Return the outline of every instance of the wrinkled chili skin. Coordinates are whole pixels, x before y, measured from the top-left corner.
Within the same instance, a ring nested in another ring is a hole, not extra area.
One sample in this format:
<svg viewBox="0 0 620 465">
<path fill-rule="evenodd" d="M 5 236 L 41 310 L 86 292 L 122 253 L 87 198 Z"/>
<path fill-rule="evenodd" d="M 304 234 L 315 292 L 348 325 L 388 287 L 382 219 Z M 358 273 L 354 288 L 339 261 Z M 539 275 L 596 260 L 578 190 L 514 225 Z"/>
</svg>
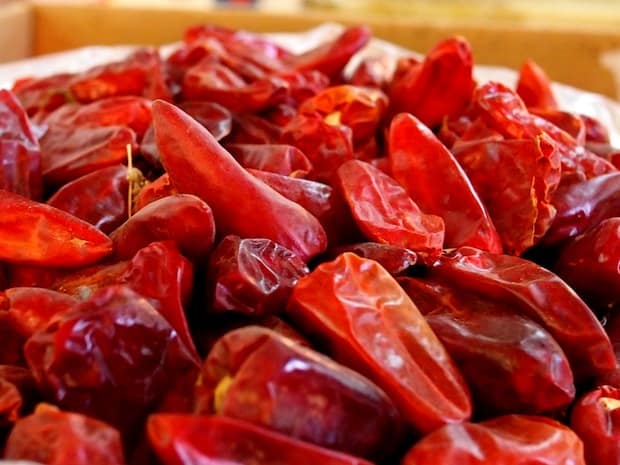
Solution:
<svg viewBox="0 0 620 465">
<path fill-rule="evenodd" d="M 300 278 L 306 275 L 309 271 L 305 263 L 295 253 L 268 239 L 254 238 L 242 239 L 237 236 L 225 236 L 210 256 L 207 271 L 206 290 L 211 310 L 217 312 L 231 311 L 256 316 L 262 316 L 283 313 L 292 289 Z"/>
<path fill-rule="evenodd" d="M 369 461 L 303 442 L 239 420 L 223 416 L 167 415 L 150 415 L 147 425 L 148 438 L 160 461 L 165 465 L 186 465 L 188 455 L 196 460 L 208 463 L 223 463 L 238 465 L 253 463 L 264 465 L 279 465 L 285 463 L 301 465 L 372 465 Z"/>
<path fill-rule="evenodd" d="M 344 245 L 331 250 L 330 253 L 334 259 L 339 255 L 346 252 L 352 252 L 362 257 L 376 261 L 392 275 L 396 276 L 404 274 L 419 261 L 416 253 L 406 248 L 373 242 L 365 242 L 354 244 Z"/>
<path fill-rule="evenodd" d="M 567 356 L 577 382 L 583 381 L 590 377 L 603 374 L 614 369 L 616 362 L 610 341 L 603 328 L 587 305 L 577 296 L 571 288 L 553 273 L 532 262 L 514 256 L 490 254 L 470 247 L 463 247 L 449 254 L 443 255 L 429 275 L 435 277 L 450 286 L 471 291 L 486 299 L 509 305 L 517 312 L 531 319 L 539 324 L 553 336 Z"/>
<path fill-rule="evenodd" d="M 140 295 L 123 286 L 111 286 L 100 290 L 44 329 L 33 334 L 24 347 L 26 358 L 41 391 L 58 405 L 72 411 L 85 414 L 109 423 L 130 436 L 134 433 L 146 414 L 165 394 L 176 374 L 183 373 L 196 368 L 195 362 L 169 323 Z"/>
<path fill-rule="evenodd" d="M 427 436 L 413 446 L 401 461 L 402 465 L 470 464 L 475 465 L 498 464 L 525 465 L 537 463 L 564 465 L 586 465 L 583 456 L 583 444 L 576 434 L 567 427 L 549 418 L 532 416 L 509 415 L 478 423 L 465 423 L 445 426 Z"/>
<path fill-rule="evenodd" d="M 308 348 L 265 328 L 248 326 L 227 333 L 212 348 L 202 367 L 202 383 L 209 391 L 215 391 L 214 412 L 244 420 L 323 447 L 375 460 L 390 457 L 401 439 L 402 423 L 395 407 L 384 392 L 370 381 L 357 373 Z"/>
<path fill-rule="evenodd" d="M 287 315 L 317 341 L 337 361 L 365 375 L 385 391 L 394 402 L 407 422 L 420 432 L 429 432 L 445 424 L 460 422 L 470 417 L 471 407 L 468 389 L 450 357 L 417 308 L 387 271 L 377 263 L 345 252 L 332 262 L 324 263 L 298 282 L 292 293 L 287 310 Z"/>
<path fill-rule="evenodd" d="M 33 414 L 18 420 L 7 440 L 5 458 L 15 460 L 29 460 L 48 465 L 61 465 L 70 463 L 76 465 L 123 465 L 125 461 L 120 436 L 117 430 L 101 421 L 76 413 L 65 412 L 46 404 L 40 404 Z"/>
<path fill-rule="evenodd" d="M 454 360 L 471 389 L 478 418 L 511 413 L 528 414 L 552 414 L 567 406 L 576 395 L 572 371 L 564 353 L 552 336 L 539 325 L 527 318 L 513 312 L 509 306 L 478 298 L 460 289 L 455 289 L 432 280 L 403 277 L 398 279 L 400 285 L 417 304 L 431 327 Z"/>
<path fill-rule="evenodd" d="M 620 389 L 610 386 L 601 386 L 596 389 L 586 393 L 578 400 L 571 410 L 570 423 L 571 428 L 577 433 L 584 443 L 586 461 L 588 465 L 606 465 L 618 463 L 620 459 L 620 449 L 618 445 L 620 438 Z"/>
</svg>

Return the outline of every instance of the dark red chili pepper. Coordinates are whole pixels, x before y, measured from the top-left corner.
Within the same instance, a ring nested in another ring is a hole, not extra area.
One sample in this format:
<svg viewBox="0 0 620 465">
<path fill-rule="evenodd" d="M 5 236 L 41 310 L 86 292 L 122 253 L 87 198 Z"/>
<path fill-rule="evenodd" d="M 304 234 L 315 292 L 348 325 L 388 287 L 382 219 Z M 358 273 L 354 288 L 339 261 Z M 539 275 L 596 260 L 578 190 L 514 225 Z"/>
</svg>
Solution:
<svg viewBox="0 0 620 465">
<path fill-rule="evenodd" d="M 211 206 L 219 231 L 223 234 L 236 234 L 242 237 L 266 237 L 288 248 L 305 261 L 323 251 L 326 246 L 325 232 L 317 219 L 300 206 L 282 196 L 244 170 L 227 151 L 218 144 L 208 131 L 183 112 L 161 100 L 153 103 L 155 132 L 160 153 L 173 185 L 181 192 L 198 195 Z"/>
<path fill-rule="evenodd" d="M 401 439 L 402 425 L 397 410 L 385 393 L 368 379 L 320 354 L 270 330 L 254 325 L 228 332 L 212 348 L 202 367 L 202 384 L 215 395 L 207 411 L 244 420 L 317 445 L 366 458 L 377 459 L 390 457 Z"/>
<path fill-rule="evenodd" d="M 390 274 L 374 261 L 361 258 L 351 253 L 345 253 L 332 262 L 321 264 L 306 277 L 301 278 L 293 290 L 287 313 L 292 320 L 320 342 L 335 360 L 367 376 L 386 392 L 398 407 L 402 416 L 418 431 L 427 433 L 445 424 L 463 421 L 471 415 L 471 407 L 468 389 L 450 357 L 414 304 Z"/>
<path fill-rule="evenodd" d="M 294 464 L 299 465 L 371 465 L 369 461 L 326 449 L 279 434 L 243 421 L 222 416 L 209 416 L 158 414 L 150 417 L 147 424 L 147 431 L 149 440 L 159 459 L 165 465 L 187 465 L 187 458 L 189 453 L 193 459 L 207 463 L 225 463 L 229 465 L 243 465 L 253 463 L 264 465 Z"/>
<path fill-rule="evenodd" d="M 485 208 L 464 171 L 454 157 L 426 126 L 410 114 L 398 114 L 391 122 L 388 135 L 390 171 L 395 180 L 401 184 L 410 196 L 423 211 L 441 217 L 445 224 L 445 247 L 455 247 L 468 245 L 500 254 L 502 250 L 500 238 Z"/>
<path fill-rule="evenodd" d="M 295 147 L 289 145 L 279 144 L 227 144 L 226 148 L 243 167 L 248 168 L 281 174 L 286 176 L 303 177 L 313 170 L 312 164 L 302 151 Z"/>
</svg>

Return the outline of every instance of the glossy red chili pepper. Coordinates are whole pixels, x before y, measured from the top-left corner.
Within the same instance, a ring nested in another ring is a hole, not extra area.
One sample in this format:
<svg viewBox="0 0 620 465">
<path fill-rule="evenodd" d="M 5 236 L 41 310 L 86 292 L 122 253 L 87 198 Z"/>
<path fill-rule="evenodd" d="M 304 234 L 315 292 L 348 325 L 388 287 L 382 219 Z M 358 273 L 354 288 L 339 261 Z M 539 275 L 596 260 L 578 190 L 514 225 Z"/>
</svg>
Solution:
<svg viewBox="0 0 620 465">
<path fill-rule="evenodd" d="M 436 44 L 429 52 L 422 63 L 412 63 L 395 74 L 389 89 L 390 107 L 393 113 L 404 112 L 411 113 L 426 125 L 432 128 L 439 125 L 445 117 L 449 117 L 460 113 L 471 101 L 475 85 L 472 74 L 473 60 L 470 45 L 463 37 L 452 37 Z"/>
<path fill-rule="evenodd" d="M 42 331 L 36 332 L 27 342 L 25 348 L 26 357 L 41 390 L 59 406 L 106 421 L 131 435 L 145 415 L 164 395 L 178 375 L 195 368 L 195 362 L 170 324 L 140 295 L 123 286 L 112 286 L 100 290 Z"/>
<path fill-rule="evenodd" d="M 330 87 L 303 102 L 299 108 L 299 113 L 319 113 L 329 123 L 334 125 L 341 124 L 351 127 L 354 143 L 373 137 L 387 110 L 388 98 L 381 90 L 365 87 L 358 87 L 350 85 L 339 85 Z"/>
<path fill-rule="evenodd" d="M 611 173 L 595 177 L 591 179 L 567 185 L 563 185 L 555 192 L 552 202 L 557 211 L 556 217 L 544 239 L 544 243 L 550 245 L 561 243 L 565 240 L 583 233 L 596 226 L 602 221 L 609 218 L 620 216 L 620 173 Z"/>
<path fill-rule="evenodd" d="M 258 316 L 281 313 L 285 309 L 291 290 L 300 278 L 306 275 L 309 271 L 303 260 L 286 248 L 268 239 L 242 239 L 237 236 L 225 236 L 212 253 L 207 268 L 207 282 L 206 291 L 209 298 L 210 309 L 217 312 L 231 311 Z"/>
<path fill-rule="evenodd" d="M 478 88 L 474 96 L 475 107 L 486 124 L 509 139 L 535 139 L 540 137 L 541 132 L 547 134 L 554 142 L 560 154 L 560 159 L 562 166 L 562 176 L 568 180 L 581 179 L 588 179 L 603 174 L 616 171 L 612 164 L 589 152 L 567 133 L 553 124 L 544 119 L 529 113 L 523 102 L 515 92 L 503 85 L 495 82 L 490 82 Z"/>
<path fill-rule="evenodd" d="M 281 142 L 295 146 L 307 156 L 314 168 L 309 177 L 314 180 L 329 183 L 333 178 L 335 170 L 344 162 L 353 158 L 353 150 L 352 133 L 350 128 L 339 123 L 332 125 L 318 113 L 306 114 L 299 114 L 295 117 L 282 129 Z"/>
<path fill-rule="evenodd" d="M 215 141 L 209 132 L 180 110 L 162 101 L 153 103 L 155 130 L 160 153 L 173 185 L 181 192 L 198 195 L 211 206 L 219 231 L 223 234 L 236 234 L 242 237 L 266 237 L 288 248 L 305 261 L 323 251 L 326 246 L 325 232 L 317 219 L 300 206 L 287 199 L 255 178 L 241 167 L 228 152 Z"/>
<path fill-rule="evenodd" d="M 213 412 L 253 423 L 313 444 L 366 458 L 377 459 L 390 457 L 401 439 L 402 425 L 397 410 L 385 393 L 368 379 L 320 354 L 270 330 L 255 326 L 249 326 L 228 333 L 219 340 L 211 350 L 202 367 L 202 383 L 214 396 L 207 412 Z"/>
<path fill-rule="evenodd" d="M 459 464 L 480 465 L 494 464 L 511 465 L 526 465 L 536 463 L 563 465 L 585 465 L 583 454 L 583 444 L 574 432 L 558 422 L 548 418 L 532 416 L 508 415 L 483 422 L 478 424 L 466 423 L 446 426 L 428 435 L 410 449 L 401 462 L 402 465 L 455 465 Z"/>
<path fill-rule="evenodd" d="M 61 411 L 54 407 L 46 404 L 40 404 L 34 413 L 18 421 L 15 425 L 7 441 L 5 454 L 5 458 L 12 460 L 27 460 L 48 465 L 62 465 L 70 463 L 76 465 L 121 465 L 125 463 L 121 441 L 118 431 L 103 422 L 80 414 Z"/>
<path fill-rule="evenodd" d="M 82 266 L 94 263 L 112 252 L 112 242 L 108 237 L 93 226 L 61 210 L 6 191 L 0 191 L 0 259 L 13 263 L 36 265 L 48 267 L 68 268 Z"/>
<path fill-rule="evenodd" d="M 620 302 L 618 291 L 620 287 L 620 217 L 614 217 L 603 221 L 584 234 L 573 239 L 563 248 L 559 258 L 554 267 L 558 275 L 563 279 L 583 298 L 597 310 L 604 314 L 605 312 L 615 308 Z"/>
<path fill-rule="evenodd" d="M 43 177 L 46 184 L 52 186 L 58 186 L 102 168 L 123 163 L 127 158 L 127 145 L 137 151 L 136 137 L 134 132 L 129 128 L 117 126 L 85 127 L 75 128 L 55 125 L 49 128 L 41 140 Z"/>
<path fill-rule="evenodd" d="M 444 221 L 438 216 L 423 213 L 402 187 L 394 180 L 371 165 L 359 160 L 352 160 L 341 165 L 337 172 L 338 186 L 342 191 L 357 224 L 366 237 L 371 240 L 412 250 L 431 262 L 438 257 L 442 250 L 444 237 Z"/>
<path fill-rule="evenodd" d="M 520 69 L 516 91 L 527 107 L 534 107 L 540 109 L 555 110 L 559 107 L 552 88 L 550 80 L 544 70 L 534 61 L 530 59 L 525 61 Z"/>
<path fill-rule="evenodd" d="M 51 206 L 67 212 L 91 224 L 104 233 L 108 234 L 118 227 L 127 219 L 128 213 L 127 205 L 129 184 L 128 179 L 128 170 L 126 166 L 117 164 L 91 172 L 65 184 L 52 196 L 48 199 L 47 204 Z"/>
<path fill-rule="evenodd" d="M 458 289 L 465 289 L 488 299 L 508 305 L 515 311 L 535 321 L 551 334 L 566 354 L 577 382 L 613 369 L 616 363 L 611 344 L 602 327 L 592 312 L 570 287 L 554 274 L 532 262 L 513 256 L 492 254 L 468 247 L 464 247 L 442 257 L 431 271 L 431 275 Z"/>
<path fill-rule="evenodd" d="M 341 244 L 363 239 L 340 192 L 325 184 L 305 179 L 295 178 L 257 170 L 248 169 L 249 172 L 288 199 L 302 206 L 319 220 L 325 231 L 330 245 Z"/>
<path fill-rule="evenodd" d="M 281 144 L 227 144 L 226 148 L 243 167 L 248 168 L 281 174 L 286 176 L 303 177 L 307 175 L 313 168 L 311 163 L 301 150 L 293 146 Z"/>
<path fill-rule="evenodd" d="M 142 139 L 151 122 L 151 103 L 148 99 L 136 96 L 120 96 L 107 98 L 83 105 L 72 103 L 65 104 L 42 119 L 42 124 L 53 126 L 54 125 L 68 126 L 72 128 L 86 126 L 94 127 L 109 126 L 122 126 L 130 128 L 135 132 L 138 139 Z"/>
<path fill-rule="evenodd" d="M 453 153 L 467 174 L 480 198 L 486 207 L 501 238 L 504 249 L 507 253 L 519 255 L 538 242 L 551 226 L 556 213 L 551 198 L 558 185 L 561 171 L 558 152 L 555 145 L 548 137 L 542 135 L 534 139 L 472 142 L 454 145 Z"/>
<path fill-rule="evenodd" d="M 242 465 L 250 463 L 259 463 L 263 465 L 279 465 L 285 463 L 300 465 L 371 465 L 369 461 L 326 449 L 279 434 L 243 421 L 221 416 L 169 415 L 159 414 L 150 417 L 146 426 L 149 440 L 159 459 L 165 465 L 187 465 L 187 457 L 206 463 L 224 463 L 232 465 Z"/>
<path fill-rule="evenodd" d="M 531 320 L 513 312 L 510 306 L 481 299 L 460 289 L 454 289 L 438 282 L 401 277 L 399 283 L 424 314 L 427 321 L 454 360 L 472 391 L 478 417 L 510 413 L 538 414 L 555 412 L 567 406 L 573 400 L 575 393 L 572 371 L 563 351 L 549 333 Z"/>
<path fill-rule="evenodd" d="M 570 425 L 584 443 L 586 461 L 588 465 L 608 465 L 618 463 L 620 459 L 620 450 L 618 446 L 620 439 L 620 389 L 610 386 L 602 386 L 587 393 L 578 400 L 571 411 Z"/>
<path fill-rule="evenodd" d="M 215 224 L 210 207 L 202 200 L 194 195 L 184 194 L 175 194 L 155 200 L 142 208 L 110 234 L 115 250 L 115 257 L 121 260 L 129 259 L 142 248 L 153 242 L 169 240 L 173 241 L 184 256 L 195 262 L 200 262 L 206 258 L 213 246 L 215 239 Z"/>
<path fill-rule="evenodd" d="M 418 257 L 416 253 L 411 250 L 401 247 L 371 242 L 344 245 L 333 249 L 330 251 L 334 258 L 343 253 L 348 252 L 354 253 L 364 258 L 376 261 L 393 276 L 399 275 L 404 273 L 418 262 Z"/>
<path fill-rule="evenodd" d="M 42 197 L 41 156 L 39 144 L 37 137 L 26 113 L 12 92 L 2 89 L 0 93 L 0 188 L 37 200 Z"/>
<path fill-rule="evenodd" d="M 410 114 L 398 114 L 391 122 L 388 136 L 390 171 L 395 180 L 403 186 L 409 195 L 424 212 L 436 215 L 442 218 L 445 224 L 445 247 L 453 247 L 468 245 L 500 254 L 502 250 L 500 238 L 489 215 L 465 173 L 455 158 L 427 127 Z M 437 189 L 445 190 L 448 194 L 440 194 Z"/>
<path fill-rule="evenodd" d="M 401 414 L 417 431 L 427 433 L 445 424 L 463 421 L 471 415 L 471 407 L 468 390 L 460 374 L 446 351 L 414 304 L 390 274 L 374 261 L 361 258 L 351 253 L 345 253 L 332 262 L 322 264 L 307 276 L 299 280 L 292 293 L 287 312 L 294 322 L 316 338 L 335 360 L 367 376 L 386 392 L 398 407 Z"/>
</svg>

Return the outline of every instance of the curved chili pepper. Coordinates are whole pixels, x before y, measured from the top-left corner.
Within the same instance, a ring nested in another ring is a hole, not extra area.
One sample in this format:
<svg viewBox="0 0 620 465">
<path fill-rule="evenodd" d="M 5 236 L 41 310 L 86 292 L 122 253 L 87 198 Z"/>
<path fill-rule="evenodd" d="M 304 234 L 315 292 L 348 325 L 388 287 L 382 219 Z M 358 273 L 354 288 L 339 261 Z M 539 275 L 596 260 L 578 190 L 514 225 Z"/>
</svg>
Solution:
<svg viewBox="0 0 620 465">
<path fill-rule="evenodd" d="M 354 218 L 360 229 L 368 239 L 379 242 L 409 249 L 425 257 L 431 263 L 442 252 L 444 237 L 444 221 L 438 216 L 423 213 L 402 187 L 394 180 L 371 165 L 359 160 L 352 160 L 341 165 L 337 172 L 338 185 L 341 190 Z"/>
<path fill-rule="evenodd" d="M 394 117 L 390 125 L 388 138 L 390 171 L 395 180 L 401 184 L 410 196 L 424 212 L 440 216 L 445 222 L 445 247 L 455 247 L 469 245 L 495 253 L 501 253 L 502 249 L 499 236 L 485 208 L 464 171 L 454 157 L 426 126 L 410 114 L 400 114 Z M 438 194 L 438 188 L 449 191 L 446 194 Z"/>
<path fill-rule="evenodd" d="M 583 441 L 584 445 L 586 461 L 588 465 L 608 465 L 620 462 L 620 452 L 618 445 L 620 438 L 620 389 L 610 386 L 602 386 L 587 393 L 577 401 L 571 412 L 570 425 Z"/>
<path fill-rule="evenodd" d="M 588 307 L 574 292 L 571 288 L 553 273 L 529 261 L 514 256 L 490 254 L 470 247 L 463 247 L 450 254 L 444 255 L 431 270 L 430 276 L 437 278 L 456 288 L 469 290 L 485 298 L 503 303 L 538 323 L 552 335 L 566 354 L 577 382 L 614 369 L 616 362 L 611 344 L 601 325 Z"/>
<path fill-rule="evenodd" d="M 29 460 L 49 465 L 61 465 L 70 463 L 74 465 L 121 465 L 125 464 L 123 449 L 119 433 L 115 429 L 101 421 L 77 413 L 65 412 L 47 404 L 40 404 L 34 413 L 18 421 L 15 425 L 7 440 L 5 458 L 13 460 Z"/>
<path fill-rule="evenodd" d="M 197 195 L 211 206 L 219 230 L 223 234 L 236 234 L 242 237 L 264 237 L 275 241 L 295 252 L 305 261 L 324 250 L 326 246 L 325 232 L 317 219 L 300 206 L 287 199 L 255 178 L 241 167 L 228 152 L 217 143 L 210 133 L 182 111 L 163 101 L 155 101 L 153 105 L 155 131 L 160 153 L 173 185 L 181 192 Z"/>
<path fill-rule="evenodd" d="M 544 70 L 534 61 L 530 59 L 523 63 L 522 67 L 520 68 L 516 91 L 527 107 L 534 107 L 538 109 L 555 110 L 559 107 L 552 88 L 550 80 Z"/>
<path fill-rule="evenodd" d="M 147 425 L 148 438 L 158 457 L 164 465 L 187 465 L 186 458 L 190 454 L 193 459 L 207 463 L 224 463 L 232 465 L 241 465 L 258 462 L 262 465 L 279 465 L 283 463 L 301 465 L 371 465 L 369 461 L 326 449 L 279 434 L 243 421 L 221 416 L 209 416 L 158 414 L 150 416 Z"/>
<path fill-rule="evenodd" d="M 386 392 L 398 407 L 403 417 L 419 432 L 427 433 L 445 424 L 466 420 L 472 414 L 468 389 L 450 357 L 414 304 L 390 274 L 374 261 L 361 258 L 351 253 L 345 253 L 332 262 L 321 264 L 307 276 L 300 279 L 293 291 L 288 307 L 287 314 L 325 347 L 335 360 L 367 376 Z"/>
<path fill-rule="evenodd" d="M 59 209 L 33 201 L 7 191 L 0 191 L 0 259 L 13 263 L 28 264 L 49 267 L 68 268 L 82 266 L 94 263 L 112 252 L 112 242 L 108 237 L 93 226 Z"/>
<path fill-rule="evenodd" d="M 214 394 L 212 409 L 217 413 L 253 423 L 316 445 L 366 458 L 375 459 L 391 457 L 401 438 L 402 424 L 397 410 L 385 393 L 369 380 L 355 372 L 310 349 L 267 329 L 255 326 L 248 326 L 227 333 L 212 348 L 203 365 L 201 382 Z"/>
<path fill-rule="evenodd" d="M 483 422 L 479 424 L 467 423 L 446 426 L 428 435 L 410 449 L 401 462 L 402 465 L 455 465 L 459 464 L 478 465 L 496 464 L 525 465 L 536 463 L 560 465 L 585 465 L 583 454 L 583 444 L 573 431 L 556 421 L 544 417 L 508 415 Z"/>
</svg>

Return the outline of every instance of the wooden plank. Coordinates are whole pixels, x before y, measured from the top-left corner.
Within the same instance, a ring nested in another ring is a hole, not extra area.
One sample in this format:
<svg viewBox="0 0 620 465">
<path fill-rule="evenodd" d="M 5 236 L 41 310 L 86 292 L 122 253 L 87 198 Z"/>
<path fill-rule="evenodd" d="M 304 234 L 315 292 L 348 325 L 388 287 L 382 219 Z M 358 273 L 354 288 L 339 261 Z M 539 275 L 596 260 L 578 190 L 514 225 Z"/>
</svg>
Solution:
<svg viewBox="0 0 620 465">
<path fill-rule="evenodd" d="M 326 21 L 339 22 L 345 24 L 364 23 L 369 25 L 377 36 L 412 49 L 424 52 L 440 39 L 453 34 L 463 34 L 472 44 L 477 63 L 517 67 L 530 56 L 545 68 L 552 78 L 558 81 L 618 98 L 617 85 L 620 81 L 620 69 L 615 75 L 602 63 L 604 54 L 620 53 L 620 30 L 599 26 L 595 28 L 575 25 L 503 21 L 459 20 L 451 18 L 391 18 L 344 14 L 343 12 L 306 12 L 302 15 L 284 14 L 270 14 L 248 11 L 233 11 L 92 5 L 88 6 L 39 4 L 35 6 L 34 52 L 39 54 L 94 44 L 161 44 L 178 40 L 186 27 L 193 24 L 205 22 L 260 32 L 301 31 Z"/>
<path fill-rule="evenodd" d="M 24 2 L 9 2 L 5 3 L 0 3 L 0 45 L 0 62 L 4 62 L 16 60 L 27 57 L 31 53 L 32 23 L 32 13 L 30 5 Z"/>
</svg>

